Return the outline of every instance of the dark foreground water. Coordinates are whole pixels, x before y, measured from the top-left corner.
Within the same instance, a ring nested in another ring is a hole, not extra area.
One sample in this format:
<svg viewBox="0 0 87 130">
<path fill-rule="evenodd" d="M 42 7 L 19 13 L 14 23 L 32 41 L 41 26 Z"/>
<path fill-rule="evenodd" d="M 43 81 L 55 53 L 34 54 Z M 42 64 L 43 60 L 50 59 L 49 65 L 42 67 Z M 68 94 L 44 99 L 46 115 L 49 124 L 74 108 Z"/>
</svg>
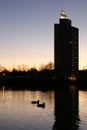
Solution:
<svg viewBox="0 0 87 130">
<path fill-rule="evenodd" d="M 0 130 L 87 130 L 87 92 L 86 90 L 82 91 L 83 90 L 77 90 L 75 86 L 69 86 L 69 88 L 60 90 L 41 91 L 37 90 L 36 91 L 26 90 L 14 90 L 16 91 L 10 90 L 5 90 L 5 87 L 2 87 L 2 90 L 0 90 Z M 37 104 L 32 104 L 31 101 L 35 101 L 38 100 L 42 103 L 44 102 L 46 106 L 38 107 Z"/>
</svg>

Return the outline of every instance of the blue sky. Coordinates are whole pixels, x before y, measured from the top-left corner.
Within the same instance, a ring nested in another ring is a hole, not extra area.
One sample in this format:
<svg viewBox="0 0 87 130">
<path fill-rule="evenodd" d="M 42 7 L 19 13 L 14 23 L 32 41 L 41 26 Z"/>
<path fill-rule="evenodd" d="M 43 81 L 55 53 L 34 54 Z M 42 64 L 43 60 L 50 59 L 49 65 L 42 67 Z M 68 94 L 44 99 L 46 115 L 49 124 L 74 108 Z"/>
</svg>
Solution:
<svg viewBox="0 0 87 130">
<path fill-rule="evenodd" d="M 18 0 L 0 0 L 0 63 L 1 65 L 6 67 L 7 68 L 11 68 L 18 65 L 24 64 L 28 66 L 29 66 L 29 68 L 34 66 L 37 68 L 42 64 L 46 64 L 51 61 L 54 62 L 54 24 L 59 22 L 60 13 L 62 9 L 67 13 L 68 18 L 72 20 L 72 26 L 79 28 L 79 69 L 87 68 L 87 17 L 87 1 L 85 0 L 71 0 L 73 1 L 67 0 Z"/>
</svg>

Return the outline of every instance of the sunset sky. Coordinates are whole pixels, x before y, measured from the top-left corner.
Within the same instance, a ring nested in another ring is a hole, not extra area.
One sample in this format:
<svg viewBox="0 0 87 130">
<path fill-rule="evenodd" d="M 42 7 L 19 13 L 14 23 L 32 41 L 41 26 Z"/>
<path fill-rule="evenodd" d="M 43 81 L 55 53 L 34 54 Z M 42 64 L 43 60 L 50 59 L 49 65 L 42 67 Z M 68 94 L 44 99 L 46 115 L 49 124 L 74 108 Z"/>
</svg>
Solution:
<svg viewBox="0 0 87 130">
<path fill-rule="evenodd" d="M 68 18 L 72 20 L 72 26 L 79 28 L 79 69 L 87 68 L 87 0 L 0 0 L 0 65 L 10 69 L 11 68 L 18 65 L 24 64 L 30 67 L 36 66 L 34 67 L 38 68 L 41 64 L 46 64 L 51 61 L 52 62 L 54 62 L 54 24 L 59 22 L 60 13 L 62 9 L 67 13 Z"/>
</svg>

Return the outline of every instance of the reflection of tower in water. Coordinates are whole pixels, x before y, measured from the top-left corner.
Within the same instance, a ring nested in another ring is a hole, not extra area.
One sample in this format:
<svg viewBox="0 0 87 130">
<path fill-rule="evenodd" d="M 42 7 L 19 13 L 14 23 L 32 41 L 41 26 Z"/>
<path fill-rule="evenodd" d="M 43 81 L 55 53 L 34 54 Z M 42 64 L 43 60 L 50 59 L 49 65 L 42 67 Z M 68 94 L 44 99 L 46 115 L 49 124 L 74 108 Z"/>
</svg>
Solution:
<svg viewBox="0 0 87 130">
<path fill-rule="evenodd" d="M 78 92 L 75 86 L 69 86 L 71 87 L 63 88 L 64 89 L 55 90 L 55 105 L 54 103 L 55 107 L 55 113 L 54 111 L 55 117 L 55 122 L 53 128 L 53 130 L 78 130 L 78 118 L 79 120 L 78 115 Z"/>
<path fill-rule="evenodd" d="M 5 88 L 3 85 L 3 99 L 4 101 L 4 96 Z"/>
</svg>

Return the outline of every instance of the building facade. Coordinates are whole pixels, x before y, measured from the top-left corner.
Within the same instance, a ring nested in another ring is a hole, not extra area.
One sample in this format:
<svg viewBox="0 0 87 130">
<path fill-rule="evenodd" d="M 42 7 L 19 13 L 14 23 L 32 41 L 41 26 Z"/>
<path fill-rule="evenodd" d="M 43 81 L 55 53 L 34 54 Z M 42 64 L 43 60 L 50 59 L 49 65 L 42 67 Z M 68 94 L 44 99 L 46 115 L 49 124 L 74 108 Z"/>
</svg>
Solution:
<svg viewBox="0 0 87 130">
<path fill-rule="evenodd" d="M 79 41 L 79 29 L 75 27 L 73 27 L 70 19 L 68 19 L 64 13 L 63 11 L 61 14 L 61 18 L 59 20 L 59 24 L 54 24 L 54 65 L 56 78 L 60 79 L 64 79 L 73 78 L 77 77 L 78 72 L 79 58 L 79 49 L 78 45 Z"/>
</svg>

